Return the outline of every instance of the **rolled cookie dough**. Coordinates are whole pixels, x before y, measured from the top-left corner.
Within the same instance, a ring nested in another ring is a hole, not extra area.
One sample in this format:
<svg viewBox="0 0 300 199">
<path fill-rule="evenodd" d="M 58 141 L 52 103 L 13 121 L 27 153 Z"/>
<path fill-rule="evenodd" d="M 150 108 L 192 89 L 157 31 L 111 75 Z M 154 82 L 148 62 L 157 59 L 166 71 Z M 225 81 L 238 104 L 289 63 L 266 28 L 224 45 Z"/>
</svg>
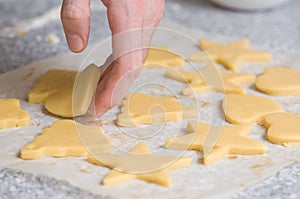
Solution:
<svg viewBox="0 0 300 199">
<path fill-rule="evenodd" d="M 58 120 L 53 123 L 51 127 L 44 128 L 42 134 L 35 137 L 33 141 L 23 147 L 20 153 L 20 157 L 23 159 L 35 159 L 42 158 L 48 156 L 56 157 L 77 156 L 87 156 L 90 149 L 99 151 L 97 152 L 103 152 L 103 153 L 112 151 L 113 148 L 111 140 L 106 137 L 102 128 L 97 126 L 87 126 L 77 123 L 72 120 Z"/>
<path fill-rule="evenodd" d="M 102 166 L 106 166 L 113 169 L 106 175 L 102 181 L 102 185 L 114 185 L 134 180 L 141 180 L 145 181 L 159 184 L 165 186 L 171 186 L 172 182 L 170 177 L 167 172 L 176 169 L 180 168 L 187 167 L 191 164 L 191 158 L 187 157 L 158 156 L 154 156 L 151 151 L 145 143 L 141 142 L 131 150 L 128 154 L 124 155 L 102 155 L 96 159 L 91 156 L 88 157 L 88 161 L 94 164 Z"/>
<path fill-rule="evenodd" d="M 159 68 L 167 66 L 182 66 L 184 63 L 184 59 L 179 55 L 171 51 L 171 49 L 167 47 L 150 47 L 148 51 L 147 55 L 144 62 L 144 67 L 147 68 Z"/>
<path fill-rule="evenodd" d="M 191 55 L 190 58 L 191 61 L 207 61 L 207 53 L 211 59 L 223 65 L 228 69 L 235 70 L 239 68 L 243 62 L 249 61 L 253 62 L 258 61 L 269 61 L 272 59 L 272 55 L 268 53 L 258 51 L 250 50 L 249 47 L 249 39 L 244 39 L 226 45 L 222 44 L 218 44 L 204 39 L 199 41 L 199 45 L 202 47 L 205 52 L 200 52 L 196 54 Z"/>
<path fill-rule="evenodd" d="M 121 108 L 121 112 L 118 116 L 117 121 L 117 125 L 127 127 L 131 127 L 136 126 L 142 124 L 159 123 L 168 121 L 179 120 L 184 118 L 188 118 L 197 116 L 198 112 L 196 108 L 191 106 L 185 105 L 179 103 L 176 98 L 168 96 L 158 97 L 150 96 L 145 94 L 139 93 L 131 93 L 125 97 L 125 98 L 122 102 Z"/>
<path fill-rule="evenodd" d="M 295 95 L 300 94 L 300 72 L 294 69 L 288 67 L 284 67 L 276 66 L 278 67 L 273 67 L 265 69 L 264 73 L 256 79 L 256 88 L 260 91 L 266 93 L 270 95 L 280 96 L 289 95 Z"/>
<path fill-rule="evenodd" d="M 259 123 L 263 121 L 264 117 L 268 114 L 282 111 L 282 108 L 280 104 L 270 99 L 258 96 L 250 95 L 231 94 L 227 94 L 224 99 L 223 104 L 223 108 L 225 115 L 227 121 L 233 124 L 247 124 L 254 123 L 258 122 Z"/>
<path fill-rule="evenodd" d="M 165 147 L 178 150 L 185 150 L 189 149 L 194 150 L 203 150 L 209 139 L 209 135 L 216 134 L 218 135 L 215 140 L 215 144 L 210 152 L 206 154 L 204 152 L 203 164 L 206 165 L 213 163 L 229 154 L 244 154 L 248 155 L 253 154 L 261 154 L 266 152 L 267 148 L 264 144 L 257 141 L 247 138 L 251 132 L 252 125 L 247 124 L 231 126 L 219 127 L 213 126 L 205 123 L 194 121 L 189 121 L 187 128 L 188 134 L 181 136 L 168 138 Z"/>
<path fill-rule="evenodd" d="M 20 107 L 20 101 L 16 99 L 10 98 L 8 99 L 0 99 L 0 129 L 3 129 L 11 127 L 16 127 L 25 126 L 30 124 L 30 117 L 28 113 Z"/>
<path fill-rule="evenodd" d="M 283 112 L 281 113 L 276 113 L 270 114 L 265 117 L 265 122 L 264 124 L 267 129 L 267 139 L 271 142 L 275 144 L 281 144 L 285 146 L 287 146 L 300 145 L 300 116 L 299 114 Z"/>
<path fill-rule="evenodd" d="M 219 74 L 215 74 L 216 75 L 220 75 L 223 82 L 222 86 L 217 84 L 215 85 L 210 85 L 210 88 L 215 91 L 220 92 L 230 93 L 245 94 L 247 90 L 239 85 L 254 82 L 255 80 L 255 75 L 254 75 L 247 73 L 228 73 L 220 72 Z M 201 71 L 197 72 L 189 72 L 182 70 L 174 71 L 176 70 L 168 69 L 166 72 L 165 76 L 167 77 L 175 80 L 189 83 L 189 86 L 183 89 L 182 92 L 183 95 L 191 95 L 194 93 L 202 93 L 209 92 L 209 89 L 201 75 Z M 210 78 L 214 78 L 212 77 L 207 77 Z"/>
</svg>

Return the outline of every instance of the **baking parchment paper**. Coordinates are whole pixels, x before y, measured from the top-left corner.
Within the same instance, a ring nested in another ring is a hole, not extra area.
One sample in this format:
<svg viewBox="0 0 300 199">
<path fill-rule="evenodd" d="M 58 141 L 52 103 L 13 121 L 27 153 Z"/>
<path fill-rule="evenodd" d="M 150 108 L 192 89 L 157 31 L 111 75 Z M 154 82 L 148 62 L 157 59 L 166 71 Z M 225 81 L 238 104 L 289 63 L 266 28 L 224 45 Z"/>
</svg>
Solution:
<svg viewBox="0 0 300 199">
<path fill-rule="evenodd" d="M 108 112 L 101 120 L 102 126 L 118 148 L 122 150 L 128 150 L 141 141 L 145 141 L 156 154 L 171 153 L 190 156 L 194 159 L 190 167 L 169 172 L 173 182 L 172 187 L 165 187 L 137 180 L 116 186 L 108 187 L 100 185 L 102 178 L 108 173 L 109 169 L 90 164 L 83 158 L 74 157 L 62 158 L 53 158 L 49 157 L 36 160 L 23 160 L 18 157 L 20 149 L 42 131 L 42 128 L 50 126 L 52 122 L 60 118 L 50 115 L 41 104 L 31 104 L 27 102 L 27 93 L 40 75 L 53 68 L 80 70 L 81 65 L 86 65 L 91 62 L 101 65 L 110 52 L 110 40 L 100 43 L 101 50 L 93 51 L 89 50 L 81 54 L 67 54 L 35 62 L 16 70 L 0 75 L 0 98 L 17 98 L 21 100 L 22 107 L 31 114 L 31 125 L 26 127 L 5 129 L 0 131 L 0 167 L 18 169 L 36 174 L 42 174 L 66 181 L 77 187 L 99 194 L 119 198 L 227 198 L 249 186 L 275 174 L 282 168 L 300 160 L 300 147 L 285 147 L 278 145 L 274 145 L 265 140 L 265 129 L 258 125 L 253 125 L 251 137 L 264 143 L 269 147 L 267 153 L 263 155 L 243 156 L 244 155 L 230 156 L 208 166 L 203 166 L 199 161 L 199 155 L 196 151 L 179 152 L 168 150 L 161 150 L 166 138 L 184 134 L 187 120 L 167 123 L 163 126 L 157 125 L 133 129 L 125 128 L 120 129 L 113 125 L 120 107 L 117 107 Z M 178 95 L 187 84 L 164 78 L 165 69 L 145 69 L 140 76 L 131 90 L 156 95 L 171 95 L 176 94 L 179 100 L 187 104 L 197 106 L 200 113 L 197 119 L 203 122 L 216 123 L 222 120 L 223 114 L 219 106 L 224 95 L 219 93 L 209 94 L 200 94 L 195 97 L 185 97 Z M 217 42 L 231 42 L 238 38 L 227 38 L 222 36 L 188 28 L 165 20 L 160 26 L 166 29 L 157 31 L 153 40 L 153 45 L 164 46 L 169 46 L 178 53 L 186 57 L 199 50 L 195 42 L 200 38 L 207 38 Z M 258 63 L 244 64 L 237 72 L 249 72 L 255 74 L 261 74 L 264 68 L 277 65 L 288 66 L 300 70 L 300 59 L 287 56 L 274 54 L 273 61 L 268 63 Z M 270 98 L 282 104 L 284 111 L 300 113 L 300 96 L 286 97 L 271 97 L 256 91 L 254 85 L 246 85 L 248 94 L 254 94 Z M 272 52 L 272 50 L 262 46 L 256 46 L 252 48 Z M 212 95 L 217 104 L 212 103 L 211 99 Z M 186 68 L 190 67 L 189 63 L 186 63 Z M 201 63 L 194 66 L 200 67 Z"/>
</svg>

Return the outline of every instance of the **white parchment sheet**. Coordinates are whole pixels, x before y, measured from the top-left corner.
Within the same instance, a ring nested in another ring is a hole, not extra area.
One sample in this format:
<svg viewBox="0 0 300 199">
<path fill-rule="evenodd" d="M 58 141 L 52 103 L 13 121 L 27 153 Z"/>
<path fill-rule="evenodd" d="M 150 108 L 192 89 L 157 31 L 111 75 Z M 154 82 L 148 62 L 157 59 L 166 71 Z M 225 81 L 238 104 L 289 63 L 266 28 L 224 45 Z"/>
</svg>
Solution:
<svg viewBox="0 0 300 199">
<path fill-rule="evenodd" d="M 251 137 L 264 143 L 268 146 L 268 152 L 263 155 L 245 156 L 239 155 L 235 158 L 226 158 L 208 166 L 204 166 L 199 162 L 198 154 L 194 151 L 189 151 L 184 154 L 193 158 L 193 162 L 190 167 L 169 172 L 173 182 L 172 187 L 165 187 L 137 180 L 116 186 L 108 187 L 100 185 L 102 178 L 108 173 L 109 169 L 90 164 L 83 158 L 70 157 L 66 158 L 46 158 L 35 160 L 23 160 L 17 157 L 20 149 L 42 131 L 42 128 L 50 126 L 58 118 L 48 114 L 40 104 L 27 104 L 27 94 L 39 76 L 51 68 L 70 69 L 78 69 L 80 65 L 93 61 L 100 65 L 110 52 L 109 43 L 101 45 L 101 50 L 93 53 L 86 59 L 88 52 L 78 55 L 70 54 L 59 56 L 36 62 L 16 70 L 0 75 L 0 98 L 20 98 L 22 106 L 31 115 L 31 125 L 26 127 L 0 130 L 0 167 L 19 169 L 36 174 L 42 174 L 67 181 L 73 185 L 101 195 L 106 195 L 117 198 L 213 198 L 226 198 L 247 187 L 262 180 L 267 177 L 275 174 L 282 168 L 300 160 L 300 147 L 287 148 L 279 145 L 273 145 L 264 139 L 265 129 L 257 125 L 253 126 Z M 158 151 L 159 154 L 164 154 L 163 146 L 167 137 L 184 134 L 187 120 L 167 123 L 161 131 L 157 131 L 161 126 L 154 126 L 142 128 L 123 128 L 123 132 L 114 125 L 113 121 L 117 115 L 119 108 L 118 106 L 101 118 L 106 133 L 114 142 L 117 147 L 128 150 L 140 141 L 145 141 L 153 151 Z M 221 119 L 222 113 L 220 106 L 210 104 L 211 94 L 198 94 L 196 98 L 179 96 L 180 92 L 186 85 L 164 77 L 165 69 L 145 69 L 136 82 L 132 89 L 142 87 L 136 90 L 152 94 L 177 94 L 182 102 L 190 105 L 199 106 L 199 121 L 206 122 L 217 121 Z M 156 32 L 153 42 L 154 45 L 168 46 L 177 52 L 185 56 L 198 51 L 196 44 L 181 34 L 171 31 L 161 30 Z M 300 70 L 300 58 L 293 58 L 286 56 L 274 54 L 273 61 L 268 63 L 258 63 L 244 64 L 237 72 L 249 72 L 255 74 L 263 73 L 263 68 L 278 65 L 289 66 Z M 160 27 L 172 29 L 184 33 L 195 40 L 206 38 L 219 42 L 229 42 L 238 38 L 226 38 L 219 35 L 213 35 L 201 31 L 188 29 L 165 21 Z M 288 97 L 271 97 L 257 92 L 254 85 L 247 85 L 247 93 L 254 94 L 271 98 L 281 103 L 285 111 L 300 113 L 300 96 Z M 216 101 L 221 102 L 223 94 L 215 94 Z M 252 48 L 269 51 L 263 47 L 256 46 Z M 212 117 L 214 111 L 218 113 Z M 185 67 L 189 67 L 187 62 Z"/>
</svg>

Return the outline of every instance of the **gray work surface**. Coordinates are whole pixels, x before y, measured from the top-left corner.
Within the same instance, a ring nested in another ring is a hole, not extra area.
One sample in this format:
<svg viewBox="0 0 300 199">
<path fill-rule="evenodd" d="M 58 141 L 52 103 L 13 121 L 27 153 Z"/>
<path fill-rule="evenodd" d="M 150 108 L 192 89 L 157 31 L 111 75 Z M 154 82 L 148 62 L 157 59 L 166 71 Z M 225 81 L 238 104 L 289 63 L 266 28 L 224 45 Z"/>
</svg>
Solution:
<svg viewBox="0 0 300 199">
<path fill-rule="evenodd" d="M 240 38 L 249 37 L 253 45 L 264 46 L 269 49 L 272 49 L 272 53 L 283 54 L 293 56 L 300 56 L 300 1 L 294 0 L 276 9 L 256 12 L 240 12 L 227 10 L 214 6 L 205 0 L 188 0 L 182 1 L 178 0 L 166 1 L 165 18 L 185 25 L 189 27 L 200 29 L 209 32 L 222 34 L 229 37 L 236 38 Z M 68 51 L 64 37 L 62 27 L 58 17 L 53 16 L 53 14 L 45 15 L 50 10 L 60 5 L 61 1 L 55 0 L 45 0 L 41 1 L 27 0 L 13 0 L 7 1 L 1 0 L 0 5 L 0 73 L 15 69 L 28 64 L 33 61 L 45 58 Z M 56 180 L 45 176 L 35 176 L 23 172 L 0 168 L 0 198 L 104 198 L 74 187 L 65 182 Z M 300 198 L 300 163 L 295 164 L 283 169 L 275 176 L 271 177 L 260 183 L 253 186 L 234 196 L 234 198 Z M 96 41 L 108 37 L 110 34 L 107 23 L 106 12 L 101 6 L 96 6 L 102 2 L 95 1 L 92 3 L 91 30 L 90 42 Z M 27 32 L 22 29 L 23 25 L 31 28 Z M 39 18 L 46 19 L 46 21 L 38 21 Z M 12 34 L 17 29 L 18 35 Z"/>
</svg>

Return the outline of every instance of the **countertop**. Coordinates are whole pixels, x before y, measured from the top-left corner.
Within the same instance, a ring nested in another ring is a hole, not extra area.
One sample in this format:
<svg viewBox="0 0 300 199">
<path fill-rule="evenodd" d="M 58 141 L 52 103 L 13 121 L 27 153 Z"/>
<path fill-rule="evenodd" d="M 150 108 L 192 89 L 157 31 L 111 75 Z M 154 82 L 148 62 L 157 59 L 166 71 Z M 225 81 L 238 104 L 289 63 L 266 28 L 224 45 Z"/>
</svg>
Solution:
<svg viewBox="0 0 300 199">
<path fill-rule="evenodd" d="M 217 33 L 236 39 L 246 37 L 250 38 L 253 45 L 265 46 L 272 53 L 294 56 L 300 56 L 300 1 L 294 0 L 275 9 L 256 12 L 240 12 L 223 9 L 213 5 L 208 0 L 166 0 L 165 18 L 180 23 L 186 26 L 203 30 L 208 32 Z M 23 66 L 31 62 L 58 54 L 68 52 L 59 16 L 59 9 L 61 1 L 53 0 L 36 1 L 32 0 L 13 0 L 9 1 L 1 0 L 0 7 L 0 74 Z M 4 168 L 0 168 L 0 198 L 106 198 L 76 188 L 65 182 L 44 176 L 35 176 L 31 174 Z M 300 198 L 300 162 L 280 170 L 278 174 L 248 188 L 238 194 L 232 198 Z M 107 23 L 106 11 L 99 1 L 93 1 L 92 7 L 90 43 L 108 37 L 110 33 Z"/>
</svg>

